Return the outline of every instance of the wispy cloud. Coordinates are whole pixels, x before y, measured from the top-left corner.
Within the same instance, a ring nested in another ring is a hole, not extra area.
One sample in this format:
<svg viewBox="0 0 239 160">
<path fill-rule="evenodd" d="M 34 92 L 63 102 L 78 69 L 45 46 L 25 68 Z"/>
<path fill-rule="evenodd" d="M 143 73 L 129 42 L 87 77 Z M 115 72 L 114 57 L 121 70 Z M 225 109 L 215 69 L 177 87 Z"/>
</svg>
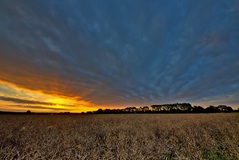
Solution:
<svg viewBox="0 0 239 160">
<path fill-rule="evenodd" d="M 75 105 L 60 104 L 56 103 L 43 102 L 39 101 L 28 100 L 16 98 L 8 97 L 0 96 L 0 100 L 5 101 L 13 102 L 19 104 L 32 104 L 30 105 L 34 104 L 41 105 L 54 106 L 58 105 L 63 106 L 74 107 Z"/>
<path fill-rule="evenodd" d="M 18 107 L 22 109 L 24 108 L 27 109 L 39 109 L 44 111 L 45 110 L 60 111 L 72 111 L 70 109 L 64 108 L 56 108 L 52 107 L 40 106 L 26 105 L 10 105 L 10 107 L 14 106 L 12 107 Z"/>
</svg>

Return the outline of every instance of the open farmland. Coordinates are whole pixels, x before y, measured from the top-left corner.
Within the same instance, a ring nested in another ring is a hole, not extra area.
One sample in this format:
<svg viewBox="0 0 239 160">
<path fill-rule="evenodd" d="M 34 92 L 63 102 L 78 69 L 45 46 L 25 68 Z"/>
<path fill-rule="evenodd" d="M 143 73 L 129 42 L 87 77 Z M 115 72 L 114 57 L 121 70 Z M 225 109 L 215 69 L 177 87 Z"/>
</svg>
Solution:
<svg viewBox="0 0 239 160">
<path fill-rule="evenodd" d="M 128 114 L 106 115 L 0 115 L 0 159 L 95 159 L 239 159 L 239 114 L 235 113 L 221 114 Z"/>
</svg>

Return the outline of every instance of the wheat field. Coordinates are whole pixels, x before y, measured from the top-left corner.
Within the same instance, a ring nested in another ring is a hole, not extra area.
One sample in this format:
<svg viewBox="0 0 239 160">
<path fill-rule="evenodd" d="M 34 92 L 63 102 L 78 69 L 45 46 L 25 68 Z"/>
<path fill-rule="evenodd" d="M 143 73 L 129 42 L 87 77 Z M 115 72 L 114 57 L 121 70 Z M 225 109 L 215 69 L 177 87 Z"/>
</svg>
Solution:
<svg viewBox="0 0 239 160">
<path fill-rule="evenodd" d="M 98 159 L 130 159 L 134 160 L 149 159 L 213 159 L 239 159 L 239 114 L 235 113 L 222 114 L 139 114 L 95 115 L 0 115 L 0 159 L 6 160 L 15 159 L 87 159 L 91 160 Z"/>
</svg>

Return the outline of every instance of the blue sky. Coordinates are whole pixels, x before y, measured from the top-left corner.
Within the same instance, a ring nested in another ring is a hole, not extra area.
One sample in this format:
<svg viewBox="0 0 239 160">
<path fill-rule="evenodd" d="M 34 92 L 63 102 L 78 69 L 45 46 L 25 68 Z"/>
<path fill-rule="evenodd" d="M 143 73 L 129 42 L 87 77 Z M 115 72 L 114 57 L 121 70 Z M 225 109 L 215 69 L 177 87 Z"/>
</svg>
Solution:
<svg viewBox="0 0 239 160">
<path fill-rule="evenodd" d="M 235 0 L 203 0 L 199 1 L 193 0 L 153 0 L 149 1 L 143 0 L 89 0 L 85 1 L 71 0 L 50 1 L 46 0 L 37 1 L 27 0 L 18 1 L 1 0 L 0 5 L 0 81 L 0 96 L 13 98 L 20 97 L 21 93 L 15 89 L 13 94 L 8 93 L 16 87 L 33 91 L 39 91 L 48 95 L 56 95 L 66 97 L 73 97 L 80 101 L 85 101 L 97 105 L 116 107 L 146 105 L 166 103 L 187 102 L 194 104 L 208 105 L 227 104 L 237 108 L 239 103 L 239 2 Z M 12 86 L 6 88 L 6 83 Z"/>
</svg>

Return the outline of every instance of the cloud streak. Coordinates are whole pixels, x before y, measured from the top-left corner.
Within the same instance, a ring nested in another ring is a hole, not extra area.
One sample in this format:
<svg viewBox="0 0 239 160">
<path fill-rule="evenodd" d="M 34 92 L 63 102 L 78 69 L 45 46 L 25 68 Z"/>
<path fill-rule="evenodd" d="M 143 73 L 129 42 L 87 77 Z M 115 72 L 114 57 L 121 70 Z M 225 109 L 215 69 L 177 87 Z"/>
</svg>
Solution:
<svg viewBox="0 0 239 160">
<path fill-rule="evenodd" d="M 39 106 L 35 106 L 29 105 L 31 106 L 25 105 L 10 105 L 10 107 L 18 107 L 22 109 L 22 108 L 29 109 L 39 109 L 44 111 L 44 110 L 59 111 L 70 111 L 70 109 L 64 108 L 57 108 L 51 107 Z"/>
<path fill-rule="evenodd" d="M 62 106 L 73 107 L 76 105 L 59 104 L 57 103 L 44 102 L 31 100 L 29 100 L 16 98 L 8 97 L 0 96 L 0 100 L 4 101 L 13 102 L 19 104 L 27 104 L 36 105 L 34 104 L 39 105 L 54 106 L 58 105 Z"/>
<path fill-rule="evenodd" d="M 143 105 L 163 103 L 186 102 L 198 103 L 202 101 L 206 104 L 205 99 L 210 102 L 218 103 L 215 98 L 219 97 L 229 104 L 236 101 L 236 96 L 239 91 L 239 38 L 238 23 L 239 7 L 235 0 L 191 1 L 187 0 L 179 1 L 157 1 L 153 2 L 137 1 L 111 1 L 107 0 L 97 1 L 76 1 L 72 0 L 59 2 L 51 2 L 44 0 L 36 2 L 27 1 L 0 1 L 0 80 L 14 84 L 20 87 L 49 94 L 73 97 L 98 105 L 113 106 Z M 24 103 L 29 101 L 19 99 L 9 99 L 6 92 L 5 100 Z M 233 95 L 234 99 L 227 99 L 228 95 Z M 35 104 L 34 100 L 30 103 Z"/>
</svg>

